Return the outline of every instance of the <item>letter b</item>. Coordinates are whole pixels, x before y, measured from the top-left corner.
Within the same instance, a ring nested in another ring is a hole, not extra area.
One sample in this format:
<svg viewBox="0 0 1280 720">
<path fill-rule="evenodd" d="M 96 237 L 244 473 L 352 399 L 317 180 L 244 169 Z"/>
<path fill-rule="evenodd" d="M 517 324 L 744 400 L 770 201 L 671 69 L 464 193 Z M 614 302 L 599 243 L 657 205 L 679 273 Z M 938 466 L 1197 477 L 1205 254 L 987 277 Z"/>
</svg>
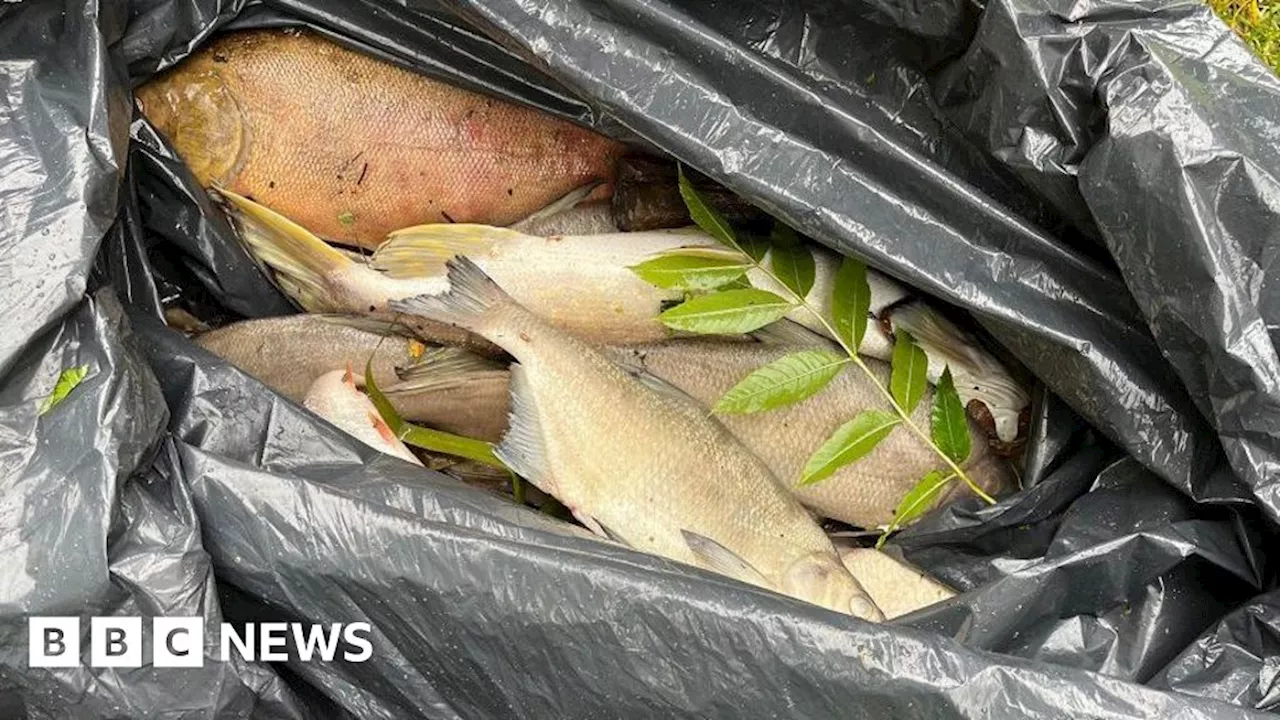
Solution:
<svg viewBox="0 0 1280 720">
<path fill-rule="evenodd" d="M 34 668 L 75 667 L 80 664 L 80 625 L 78 617 L 62 617 L 29 617 L 29 666 Z"/>
<path fill-rule="evenodd" d="M 138 617 L 92 617 L 91 624 L 90 666 L 95 667 L 120 667 L 135 668 L 142 666 L 142 619 Z"/>
</svg>

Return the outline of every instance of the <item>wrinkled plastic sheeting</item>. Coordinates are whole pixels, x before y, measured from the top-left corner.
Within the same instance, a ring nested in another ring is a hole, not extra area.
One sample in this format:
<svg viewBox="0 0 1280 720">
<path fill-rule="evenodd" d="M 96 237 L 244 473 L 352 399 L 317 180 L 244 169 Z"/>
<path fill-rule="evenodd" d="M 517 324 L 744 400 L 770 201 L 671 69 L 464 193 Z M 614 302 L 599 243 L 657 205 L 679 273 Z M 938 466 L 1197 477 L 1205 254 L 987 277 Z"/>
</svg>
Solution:
<svg viewBox="0 0 1280 720">
<path fill-rule="evenodd" d="M 1144 683 L 1209 625 L 1261 584 L 1263 572 L 1248 549 L 1262 540 L 1225 511 L 1214 519 L 1130 458 L 1108 460 L 1115 454 L 1096 446 L 1077 453 L 1035 487 L 990 507 L 959 502 L 911 527 L 894 540 L 907 559 L 965 593 L 902 619 L 902 623 L 959 639 L 968 646 L 1094 670 Z"/>
<path fill-rule="evenodd" d="M 1152 686 L 1175 689 L 1184 693 L 1217 699 L 1241 706 L 1274 711 L 1280 706 L 1280 592 L 1272 591 L 1235 610 L 1189 647 L 1153 680 Z"/>
<path fill-rule="evenodd" d="M 0 468 L 0 560 L 7 575 L 0 592 L 0 695 L 32 717 L 134 718 L 169 713 L 178 707 L 200 708 L 202 713 L 248 714 L 251 710 L 282 718 L 301 717 L 294 693 L 268 666 L 219 660 L 217 646 L 205 646 L 204 668 L 184 670 L 181 683 L 173 682 L 172 671 L 145 666 L 135 669 L 28 669 L 27 618 L 34 615 L 119 615 L 144 617 L 200 616 L 209 628 L 222 622 L 213 567 L 202 547 L 199 521 L 183 476 L 151 472 L 151 459 L 169 418 L 155 375 L 133 347 L 119 302 L 108 292 L 83 302 L 16 362 L 0 395 L 0 414 L 4 427 Z M 86 367 L 86 377 L 46 413 L 40 412 L 63 370 Z"/>
<path fill-rule="evenodd" d="M 1067 214 L 1092 216 L 1156 340 L 1200 411 L 1213 423 L 1235 469 L 1273 519 L 1280 518 L 1280 370 L 1275 344 L 1280 316 L 1280 273 L 1275 261 L 1280 223 L 1280 80 L 1250 54 L 1204 3 L 1169 0 L 1130 2 L 1067 0 L 1003 0 L 988 4 L 975 37 L 963 57 L 942 71 L 936 90 L 942 104 L 965 132 Z"/>
<path fill-rule="evenodd" d="M 0 151 L 0 167 L 5 169 L 0 185 L 0 277 L 5 278 L 5 331 L 0 334 L 0 373 L 4 372 L 31 338 L 57 323 L 63 313 L 80 301 L 100 241 L 115 217 L 127 137 L 129 95 L 119 67 L 108 55 L 105 45 L 121 36 L 125 26 L 124 7 L 118 3 L 85 3 L 70 1 L 0 6 L 0 128 L 4 128 Z"/>
</svg>

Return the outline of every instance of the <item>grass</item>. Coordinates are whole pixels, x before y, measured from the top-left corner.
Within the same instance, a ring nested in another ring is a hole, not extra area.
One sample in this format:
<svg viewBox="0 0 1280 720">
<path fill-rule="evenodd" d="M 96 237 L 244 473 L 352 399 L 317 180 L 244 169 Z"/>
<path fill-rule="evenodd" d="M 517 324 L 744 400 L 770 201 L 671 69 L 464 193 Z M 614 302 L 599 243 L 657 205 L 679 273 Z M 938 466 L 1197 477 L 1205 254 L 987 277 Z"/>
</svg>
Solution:
<svg viewBox="0 0 1280 720">
<path fill-rule="evenodd" d="M 1274 70 L 1280 72 L 1280 0 L 1207 0 L 1213 9 L 1239 34 L 1256 54 Z"/>
</svg>

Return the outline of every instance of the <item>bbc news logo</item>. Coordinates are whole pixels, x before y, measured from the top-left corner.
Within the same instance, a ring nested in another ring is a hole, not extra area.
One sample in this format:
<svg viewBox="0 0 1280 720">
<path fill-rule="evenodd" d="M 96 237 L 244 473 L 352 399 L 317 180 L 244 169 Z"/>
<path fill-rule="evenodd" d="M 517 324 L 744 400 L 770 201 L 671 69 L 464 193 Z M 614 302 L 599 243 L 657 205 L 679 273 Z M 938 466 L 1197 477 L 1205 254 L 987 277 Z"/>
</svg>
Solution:
<svg viewBox="0 0 1280 720">
<path fill-rule="evenodd" d="M 219 630 L 219 658 L 226 663 L 235 654 L 248 661 L 282 662 L 291 660 L 331 662 L 338 658 L 355 663 L 367 661 L 372 655 L 369 623 L 315 625 L 282 623 L 247 623 L 239 631 L 231 623 L 221 623 Z M 143 617 L 112 616 L 90 618 L 89 647 L 89 667 L 142 667 L 144 646 L 151 649 L 151 666 L 169 668 L 202 667 L 205 659 L 205 630 L 203 617 L 154 617 L 150 626 L 149 638 L 143 636 Z M 82 620 L 78 617 L 46 617 L 29 617 L 29 666 L 41 668 L 77 667 L 81 665 Z"/>
</svg>

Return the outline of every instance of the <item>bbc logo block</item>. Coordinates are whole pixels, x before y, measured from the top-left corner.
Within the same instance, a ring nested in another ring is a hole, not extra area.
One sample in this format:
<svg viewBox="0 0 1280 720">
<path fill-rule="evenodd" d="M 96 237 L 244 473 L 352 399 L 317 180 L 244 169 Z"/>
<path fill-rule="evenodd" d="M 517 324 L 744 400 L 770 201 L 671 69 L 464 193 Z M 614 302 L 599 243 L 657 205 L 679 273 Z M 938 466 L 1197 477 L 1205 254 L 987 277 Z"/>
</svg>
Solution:
<svg viewBox="0 0 1280 720">
<path fill-rule="evenodd" d="M 106 616 L 90 618 L 87 642 L 89 667 L 140 668 L 148 659 L 151 666 L 165 668 L 202 668 L 205 658 L 205 629 L 203 617 L 154 617 L 146 629 L 141 617 Z M 210 644 L 210 652 L 217 646 L 222 662 L 228 662 L 235 653 L 247 661 L 279 662 L 294 659 L 303 662 L 331 662 L 340 657 L 345 662 L 365 662 L 372 656 L 371 626 L 365 622 L 310 625 L 299 623 L 246 623 L 239 628 L 227 622 L 213 628 L 220 637 Z M 82 662 L 82 623 L 79 617 L 35 617 L 29 618 L 29 666 L 35 668 L 77 668 Z"/>
<path fill-rule="evenodd" d="M 46 668 L 75 667 L 80 664 L 80 619 L 76 617 L 31 617 L 29 624 L 29 666 Z"/>
<path fill-rule="evenodd" d="M 107 616 L 90 618 L 89 649 L 89 666 L 94 667 L 137 668 L 143 665 L 144 634 L 142 617 Z M 29 666 L 48 668 L 78 667 L 81 663 L 81 620 L 77 617 L 31 617 L 29 623 Z M 203 617 L 158 617 L 153 619 L 151 637 L 152 665 L 156 667 L 202 667 L 204 623 Z"/>
</svg>

